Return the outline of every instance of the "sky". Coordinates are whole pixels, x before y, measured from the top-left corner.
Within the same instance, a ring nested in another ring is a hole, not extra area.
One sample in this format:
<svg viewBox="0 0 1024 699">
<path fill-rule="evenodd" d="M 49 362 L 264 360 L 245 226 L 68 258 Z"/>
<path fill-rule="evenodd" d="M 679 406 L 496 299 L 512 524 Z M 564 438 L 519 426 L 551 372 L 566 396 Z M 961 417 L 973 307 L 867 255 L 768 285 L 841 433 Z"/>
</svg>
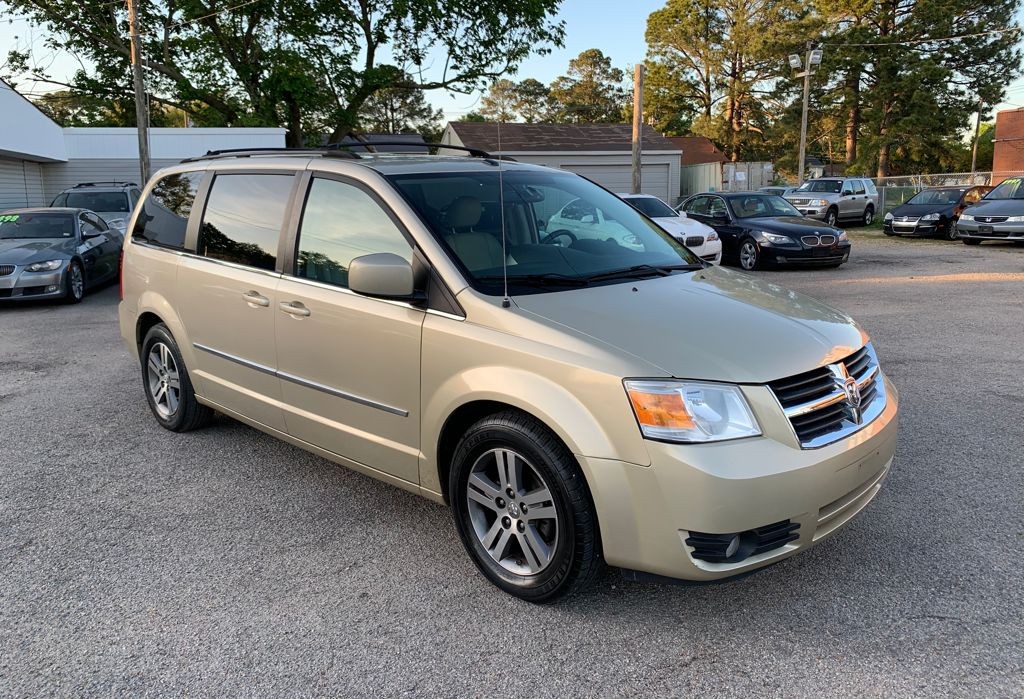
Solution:
<svg viewBox="0 0 1024 699">
<path fill-rule="evenodd" d="M 522 63 L 516 76 L 509 76 L 516 80 L 531 77 L 548 84 L 566 71 L 569 60 L 588 48 L 600 48 L 618 68 L 627 70 L 643 59 L 646 53 L 644 35 L 648 14 L 664 6 L 665 0 L 634 0 L 627 4 L 605 0 L 564 0 L 557 17 L 565 23 L 565 45 L 544 56 L 531 56 Z M 53 54 L 43 47 L 43 32 L 32 27 L 25 20 L 17 20 L 12 23 L 5 20 L 0 25 L 0 61 L 13 48 L 34 45 L 41 57 L 40 61 L 56 79 L 68 78 L 79 66 L 73 57 Z M 456 119 L 479 106 L 480 94 L 469 95 L 453 94 L 444 91 L 427 92 L 428 102 L 444 110 L 447 119 Z M 1005 102 L 997 106 L 997 110 L 1024 106 L 1024 77 L 1010 84 Z M 57 88 L 40 83 L 20 83 L 19 88 L 29 96 Z M 1024 20 L 1024 9 L 1018 20 Z"/>
</svg>

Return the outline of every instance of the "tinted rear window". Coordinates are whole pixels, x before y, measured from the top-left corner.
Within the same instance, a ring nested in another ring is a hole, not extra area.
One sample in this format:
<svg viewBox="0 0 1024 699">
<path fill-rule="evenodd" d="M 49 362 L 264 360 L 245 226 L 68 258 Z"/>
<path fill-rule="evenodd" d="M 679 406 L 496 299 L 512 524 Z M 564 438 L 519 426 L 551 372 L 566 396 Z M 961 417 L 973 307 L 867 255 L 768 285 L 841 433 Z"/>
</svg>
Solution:
<svg viewBox="0 0 1024 699">
<path fill-rule="evenodd" d="M 136 239 L 163 246 L 178 249 L 184 249 L 187 226 L 197 191 L 202 180 L 203 172 L 190 172 L 165 176 L 157 182 L 143 203 L 143 208 L 136 219 L 132 235 Z"/>
<path fill-rule="evenodd" d="M 262 174 L 227 174 L 217 176 L 213 183 L 204 213 L 200 234 L 199 251 L 203 256 L 261 269 L 274 270 L 280 233 L 291 192 L 293 179 L 292 175 Z"/>
<path fill-rule="evenodd" d="M 130 208 L 127 194 L 122 191 L 114 192 L 72 191 L 67 193 L 65 206 L 73 208 L 81 208 L 99 212 L 129 212 Z"/>
</svg>

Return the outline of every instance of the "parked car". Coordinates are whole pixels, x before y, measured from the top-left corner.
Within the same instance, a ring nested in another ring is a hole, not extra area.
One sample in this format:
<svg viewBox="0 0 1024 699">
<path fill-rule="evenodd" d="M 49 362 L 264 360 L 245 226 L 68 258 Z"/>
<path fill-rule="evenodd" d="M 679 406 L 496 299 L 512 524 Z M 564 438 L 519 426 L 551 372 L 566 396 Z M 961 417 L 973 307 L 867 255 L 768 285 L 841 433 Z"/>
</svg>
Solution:
<svg viewBox="0 0 1024 699">
<path fill-rule="evenodd" d="M 831 226 L 841 221 L 857 221 L 866 226 L 873 222 L 875 213 L 878 209 L 878 194 L 872 180 L 863 178 L 820 178 L 809 180 L 785 197 L 804 216 L 820 220 Z"/>
<path fill-rule="evenodd" d="M 772 186 L 764 186 L 759 188 L 758 191 L 765 193 L 784 197 L 793 192 L 798 188 L 790 186 Z"/>
<path fill-rule="evenodd" d="M 71 303 L 80 302 L 87 290 L 117 278 L 123 235 L 110 227 L 94 212 L 73 208 L 23 208 L 0 212 L 0 300 L 16 300 L 62 298 Z"/>
<path fill-rule="evenodd" d="M 117 228 L 123 232 L 141 195 L 138 185 L 128 182 L 90 182 L 79 184 L 58 194 L 51 203 L 51 207 L 66 207 L 86 209 L 95 212 L 105 220 L 110 227 Z"/>
<path fill-rule="evenodd" d="M 815 266 L 838 267 L 849 259 L 851 244 L 845 231 L 803 216 L 782 197 L 755 192 L 733 192 L 729 193 L 706 193 L 693 196 L 683 203 L 682 209 L 690 217 L 708 224 L 718 232 L 723 244 L 723 258 L 749 271 L 765 266 Z"/>
<path fill-rule="evenodd" d="M 1024 243 L 1024 178 L 1012 177 L 1004 180 L 989 192 L 966 212 L 961 214 L 956 224 L 958 235 L 966 245 L 976 245 L 985 240 L 1014 241 L 1019 244 Z"/>
<path fill-rule="evenodd" d="M 898 399 L 867 336 L 848 316 L 815 300 L 722 267 L 709 266 L 631 206 L 575 173 L 484 157 L 358 155 L 335 150 L 301 150 L 285 155 L 215 153 L 163 170 L 147 184 L 124 255 L 120 329 L 129 351 L 138 359 L 145 394 L 157 423 L 172 432 L 198 428 L 218 411 L 329 459 L 452 507 L 456 531 L 477 568 L 496 586 L 525 600 L 548 601 L 585 585 L 602 562 L 644 574 L 705 581 L 744 574 L 805 550 L 840 529 L 872 500 L 890 469 L 896 439 Z M 585 237 L 539 227 L 569 202 L 602 213 Z M 621 245 L 621 229 L 634 238 Z"/>
<path fill-rule="evenodd" d="M 666 203 L 653 195 L 621 193 L 617 195 L 652 220 L 664 230 L 689 248 L 704 260 L 718 265 L 721 261 L 722 255 L 722 244 L 716 231 L 703 223 L 688 218 L 685 213 L 674 210 Z"/>
<path fill-rule="evenodd" d="M 974 205 L 984 194 L 993 188 L 986 186 L 950 186 L 927 188 L 916 194 L 909 200 L 886 213 L 883 219 L 883 232 L 890 236 L 940 236 L 950 240 L 957 239 L 956 221 L 966 207 Z"/>
</svg>

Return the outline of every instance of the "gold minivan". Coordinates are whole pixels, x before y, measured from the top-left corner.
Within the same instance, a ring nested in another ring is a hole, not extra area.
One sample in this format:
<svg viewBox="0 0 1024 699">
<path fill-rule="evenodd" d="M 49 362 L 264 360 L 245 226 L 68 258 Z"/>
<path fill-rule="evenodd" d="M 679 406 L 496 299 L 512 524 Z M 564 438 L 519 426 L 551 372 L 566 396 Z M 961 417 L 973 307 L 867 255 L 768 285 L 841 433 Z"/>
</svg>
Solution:
<svg viewBox="0 0 1024 699">
<path fill-rule="evenodd" d="M 213 153 L 161 171 L 147 185 L 123 253 L 120 331 L 139 363 L 148 402 L 159 425 L 176 432 L 199 428 L 217 411 L 345 466 L 451 506 L 457 534 L 480 571 L 499 588 L 528 601 L 549 601 L 584 586 L 605 561 L 628 575 L 706 581 L 746 574 L 808 548 L 842 527 L 873 499 L 890 469 L 897 433 L 897 397 L 866 334 L 846 315 L 805 296 L 741 273 L 707 265 L 633 207 L 577 174 L 500 160 L 474 150 L 467 156 L 361 154 L 325 149 L 284 152 Z M 554 216 L 580 216 L 572 231 L 551 225 Z"/>
</svg>

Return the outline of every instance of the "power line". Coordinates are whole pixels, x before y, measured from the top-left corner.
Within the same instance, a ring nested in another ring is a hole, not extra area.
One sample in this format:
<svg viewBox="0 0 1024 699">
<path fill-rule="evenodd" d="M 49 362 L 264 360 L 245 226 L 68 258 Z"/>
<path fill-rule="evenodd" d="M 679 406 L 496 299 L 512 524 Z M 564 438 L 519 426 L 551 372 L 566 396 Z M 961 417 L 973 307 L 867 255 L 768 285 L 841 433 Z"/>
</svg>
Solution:
<svg viewBox="0 0 1024 699">
<path fill-rule="evenodd" d="M 1000 29 L 983 32 L 945 37 L 901 41 L 862 43 L 824 43 L 823 46 L 842 47 L 879 47 L 900 46 L 935 43 L 945 42 L 994 35 L 1019 32 L 1023 29 L 1020 27 L 1009 27 Z"/>
</svg>

